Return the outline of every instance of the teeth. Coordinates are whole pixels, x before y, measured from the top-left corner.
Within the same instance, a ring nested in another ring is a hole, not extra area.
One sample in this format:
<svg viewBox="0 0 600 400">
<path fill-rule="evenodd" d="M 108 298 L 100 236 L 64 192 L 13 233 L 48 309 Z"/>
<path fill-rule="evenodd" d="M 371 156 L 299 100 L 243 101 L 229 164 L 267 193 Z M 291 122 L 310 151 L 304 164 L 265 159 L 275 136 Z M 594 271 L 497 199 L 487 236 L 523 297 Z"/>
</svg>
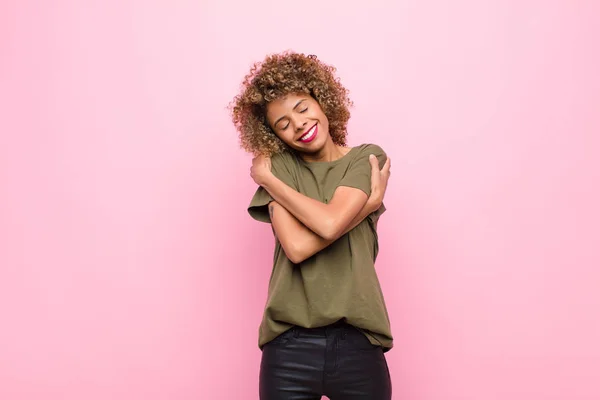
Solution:
<svg viewBox="0 0 600 400">
<path fill-rule="evenodd" d="M 304 135 L 299 139 L 301 140 L 305 140 L 312 136 L 316 128 L 316 125 Z"/>
</svg>

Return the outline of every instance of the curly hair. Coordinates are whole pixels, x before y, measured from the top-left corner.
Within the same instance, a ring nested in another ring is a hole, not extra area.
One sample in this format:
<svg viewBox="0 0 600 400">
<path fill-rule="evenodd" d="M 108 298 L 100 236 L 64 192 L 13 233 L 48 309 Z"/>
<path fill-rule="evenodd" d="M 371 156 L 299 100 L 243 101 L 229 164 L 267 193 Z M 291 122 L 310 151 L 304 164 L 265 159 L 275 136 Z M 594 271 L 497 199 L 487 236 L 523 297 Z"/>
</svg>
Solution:
<svg viewBox="0 0 600 400">
<path fill-rule="evenodd" d="M 291 93 L 305 93 L 310 95 L 318 102 L 329 122 L 329 132 L 335 144 L 346 146 L 347 126 L 350 115 L 349 108 L 353 105 L 348 96 L 348 91 L 335 75 L 335 67 L 325 64 L 312 55 L 306 55 L 293 52 L 282 52 L 284 53 L 270 55 L 262 62 L 255 63 L 243 81 L 241 93 L 235 97 L 230 107 L 233 122 L 239 133 L 241 148 L 255 155 L 261 154 L 269 156 L 291 149 L 272 131 L 266 118 L 266 108 L 268 103 Z"/>
</svg>

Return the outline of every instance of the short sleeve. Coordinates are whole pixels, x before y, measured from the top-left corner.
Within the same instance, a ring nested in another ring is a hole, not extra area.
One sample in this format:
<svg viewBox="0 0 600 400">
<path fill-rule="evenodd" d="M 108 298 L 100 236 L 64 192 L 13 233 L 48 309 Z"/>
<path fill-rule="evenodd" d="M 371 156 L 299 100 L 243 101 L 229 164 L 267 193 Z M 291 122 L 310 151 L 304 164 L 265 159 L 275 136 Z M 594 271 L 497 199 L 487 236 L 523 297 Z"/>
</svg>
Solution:
<svg viewBox="0 0 600 400">
<path fill-rule="evenodd" d="M 368 217 L 376 231 L 376 229 L 379 218 L 386 210 L 385 204 L 382 203 L 379 209 L 369 215 Z"/>
<path fill-rule="evenodd" d="M 287 152 L 275 155 L 271 159 L 271 171 L 275 176 L 287 185 L 296 190 L 298 190 L 298 186 L 297 181 L 293 172 L 293 166 L 295 161 L 291 153 Z M 252 218 L 258 221 L 267 223 L 271 222 L 268 210 L 268 204 L 274 200 L 266 190 L 262 187 L 258 187 L 252 199 L 248 208 L 248 212 Z"/>
<path fill-rule="evenodd" d="M 371 192 L 371 167 L 369 159 L 370 153 L 378 157 L 379 167 L 382 168 L 387 160 L 387 156 L 383 149 L 377 145 L 371 144 L 361 146 L 359 153 L 352 162 L 345 175 L 337 186 L 345 186 L 360 189 L 370 196 Z M 383 203 L 378 210 L 372 213 L 368 217 L 374 228 L 376 230 L 377 223 L 380 216 L 387 210 Z"/>
<path fill-rule="evenodd" d="M 369 159 L 370 154 L 375 155 L 378 159 L 380 168 L 382 169 L 387 159 L 387 156 L 383 150 L 379 146 L 372 144 L 360 146 L 359 152 L 349 166 L 346 173 L 337 186 L 344 186 L 356 188 L 361 190 L 370 196 L 371 192 L 371 167 Z"/>
</svg>

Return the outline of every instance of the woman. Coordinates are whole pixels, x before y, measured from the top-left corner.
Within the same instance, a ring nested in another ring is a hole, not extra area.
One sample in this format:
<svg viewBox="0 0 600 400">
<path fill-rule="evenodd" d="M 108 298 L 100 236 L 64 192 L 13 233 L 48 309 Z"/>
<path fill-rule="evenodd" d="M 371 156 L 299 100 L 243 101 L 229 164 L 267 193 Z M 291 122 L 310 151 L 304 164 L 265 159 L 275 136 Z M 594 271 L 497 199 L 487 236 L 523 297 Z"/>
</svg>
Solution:
<svg viewBox="0 0 600 400">
<path fill-rule="evenodd" d="M 367 399 L 372 400 L 391 399 L 391 380 L 384 355 L 393 345 L 388 315 L 374 266 L 378 250 L 376 228 L 378 219 L 385 210 L 382 202 L 389 176 L 390 162 L 381 148 L 371 144 L 347 148 L 346 140 L 350 101 L 346 90 L 334 75 L 335 70 L 313 56 L 288 52 L 270 56 L 253 67 L 243 82 L 242 91 L 233 102 L 233 121 L 239 132 L 242 147 L 255 155 L 250 175 L 259 186 L 248 208 L 250 215 L 258 221 L 271 223 L 276 239 L 274 262 L 264 315 L 259 331 L 259 346 L 262 350 L 259 387 L 261 400 L 320 399 L 323 394 L 333 400 Z"/>
</svg>

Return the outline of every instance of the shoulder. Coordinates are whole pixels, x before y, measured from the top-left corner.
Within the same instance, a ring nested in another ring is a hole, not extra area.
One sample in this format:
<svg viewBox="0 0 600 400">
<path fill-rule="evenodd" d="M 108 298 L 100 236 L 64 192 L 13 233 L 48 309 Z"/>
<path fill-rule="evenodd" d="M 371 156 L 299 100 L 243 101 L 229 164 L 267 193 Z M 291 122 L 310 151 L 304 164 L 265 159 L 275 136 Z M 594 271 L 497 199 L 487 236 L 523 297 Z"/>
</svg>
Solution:
<svg viewBox="0 0 600 400">
<path fill-rule="evenodd" d="M 288 165 L 294 162 L 295 160 L 295 155 L 293 154 L 289 151 L 285 151 L 271 155 L 271 161 L 273 164 L 284 165 Z"/>
<path fill-rule="evenodd" d="M 298 160 L 296 159 L 296 155 L 287 150 L 283 152 L 274 154 L 271 157 L 271 165 L 275 170 L 291 172 L 297 169 Z"/>
<path fill-rule="evenodd" d="M 357 152 L 357 158 L 368 158 L 370 154 L 372 154 L 379 158 L 386 158 L 387 156 L 385 152 L 379 145 L 370 143 L 365 143 L 367 144 L 363 144 L 356 146 Z"/>
</svg>

